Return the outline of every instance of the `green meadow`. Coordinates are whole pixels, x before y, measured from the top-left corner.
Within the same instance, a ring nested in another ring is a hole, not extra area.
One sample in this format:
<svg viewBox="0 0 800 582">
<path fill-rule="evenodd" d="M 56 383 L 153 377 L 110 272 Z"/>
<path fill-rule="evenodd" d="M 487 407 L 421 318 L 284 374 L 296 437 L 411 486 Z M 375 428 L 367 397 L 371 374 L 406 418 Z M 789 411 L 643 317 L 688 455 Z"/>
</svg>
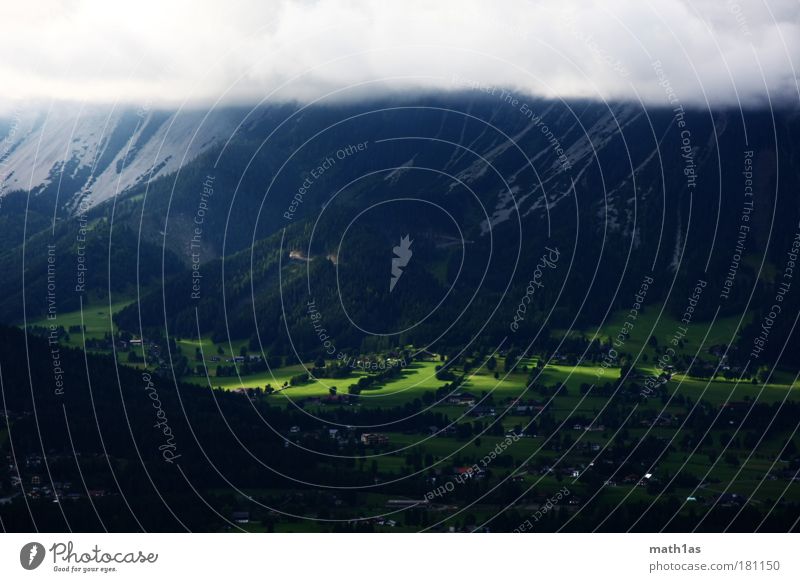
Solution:
<svg viewBox="0 0 800 582">
<path fill-rule="evenodd" d="M 223 359 L 239 355 L 242 348 L 247 348 L 249 343 L 247 340 L 234 340 L 229 343 L 214 343 L 209 335 L 196 339 L 177 338 L 176 343 L 182 351 L 185 356 L 192 358 L 199 347 L 203 355 L 207 361 L 214 356 L 218 356 Z"/>
<path fill-rule="evenodd" d="M 648 342 L 650 336 L 655 336 L 660 346 L 666 345 L 683 324 L 665 310 L 660 314 L 660 306 L 652 305 L 642 309 L 629 332 L 624 345 L 620 350 L 634 355 L 642 353 L 652 357 L 655 352 Z M 752 318 L 752 314 L 747 314 L 742 320 L 737 316 L 718 318 L 715 322 L 694 320 L 688 325 L 683 339 L 685 346 L 679 353 L 693 355 L 702 346 L 701 353 L 707 352 L 708 348 L 715 345 L 726 345 L 732 343 L 743 326 L 747 325 Z M 627 319 L 627 311 L 617 311 L 612 314 L 605 323 L 598 328 L 579 330 L 555 330 L 554 336 L 583 334 L 587 337 L 607 341 L 616 338 Z"/>
<path fill-rule="evenodd" d="M 200 362 L 194 359 L 200 349 L 210 377 L 189 375 L 182 378 L 184 382 L 228 390 L 272 387 L 277 393 L 275 398 L 295 399 L 326 396 L 334 385 L 340 394 L 347 393 L 347 388 L 367 373 L 357 369 L 347 378 L 329 379 L 313 379 L 301 385 L 289 386 L 291 378 L 312 369 L 312 363 L 290 365 L 244 376 L 215 376 L 217 365 L 232 365 L 224 360 L 239 354 L 249 343 L 245 340 L 235 340 L 230 343 L 214 343 L 209 335 L 198 339 L 176 338 L 177 345 L 193 366 Z M 747 398 L 761 402 L 778 402 L 786 398 L 798 398 L 800 387 L 793 373 L 776 369 L 768 386 L 719 377 L 708 381 L 676 373 L 667 386 L 669 392 L 718 404 Z M 581 385 L 600 385 L 619 379 L 619 367 L 605 367 L 595 364 L 572 365 L 554 362 L 539 371 L 535 383 L 552 386 L 564 383 L 569 394 L 559 397 L 558 404 L 566 414 L 577 405 L 582 412 L 598 410 L 608 400 L 590 395 L 581 402 Z M 446 383 L 435 378 L 438 361 L 415 362 L 403 371 L 401 377 L 365 390 L 357 398 L 363 406 L 397 406 L 421 397 L 425 392 L 434 391 Z M 527 388 L 529 371 L 534 369 L 537 358 L 523 358 L 512 373 L 504 372 L 504 358 L 498 358 L 494 372 L 482 367 L 469 371 L 461 390 L 480 396 L 491 394 L 496 400 L 517 396 L 537 397 Z M 663 346 L 681 324 L 669 315 L 659 316 L 657 308 L 649 307 L 641 312 L 625 343 L 623 351 L 634 354 L 640 351 L 648 357 L 639 360 L 635 368 L 645 374 L 656 374 L 656 353 L 648 341 L 653 334 Z M 110 304 L 94 302 L 80 310 L 58 314 L 54 321 L 44 318 L 31 322 L 30 326 L 49 326 L 52 322 L 65 328 L 84 325 L 86 339 L 99 339 L 116 330 L 112 315 L 131 303 L 128 298 Z M 720 318 L 709 329 L 709 322 L 694 322 L 688 328 L 682 353 L 693 355 L 698 349 L 705 358 L 709 346 L 729 343 L 735 335 L 739 318 Z M 615 336 L 625 319 L 625 312 L 617 312 L 594 336 L 606 340 Z M 74 347 L 83 347 L 83 333 L 70 333 L 67 344 Z M 130 365 L 121 354 L 120 363 Z M 453 412 L 460 413 L 455 406 Z"/>
<path fill-rule="evenodd" d="M 307 372 L 302 364 L 277 368 L 271 370 L 239 377 L 235 376 L 218 377 L 214 375 L 214 368 L 217 363 L 208 361 L 209 356 L 206 354 L 206 364 L 210 376 L 187 376 L 182 379 L 187 382 L 206 386 L 210 383 L 212 387 L 227 390 L 262 388 L 269 386 L 276 390 L 284 390 L 284 385 L 289 383 L 292 377 Z M 306 395 L 320 395 L 329 391 L 321 382 L 312 382 L 306 385 L 285 388 L 292 391 L 301 390 Z M 305 365 L 310 369 L 314 365 L 309 363 Z M 351 382 L 351 379 L 342 379 L 346 382 Z M 228 363 L 221 362 L 221 364 L 232 365 Z"/>
<path fill-rule="evenodd" d="M 210 378 L 194 376 L 185 377 L 184 380 L 191 383 L 203 385 L 230 390 L 270 386 L 278 392 L 273 398 L 278 402 L 280 397 L 288 399 L 329 396 L 331 387 L 336 387 L 340 394 L 346 394 L 348 386 L 357 382 L 366 373 L 356 369 L 348 378 L 334 378 L 312 379 L 305 384 L 292 386 L 288 384 L 292 377 L 305 373 L 313 367 L 311 363 L 288 366 L 242 377 L 213 377 L 213 362 L 209 366 Z M 435 377 L 436 362 L 416 362 L 402 371 L 401 377 L 391 382 L 380 384 L 362 391 L 358 398 L 361 404 L 369 406 L 394 406 L 417 398 L 427 391 L 434 391 L 444 384 Z"/>
<path fill-rule="evenodd" d="M 122 299 L 111 304 L 99 302 L 94 302 L 84 305 L 83 310 L 78 310 L 62 313 L 57 313 L 54 319 L 43 318 L 30 322 L 28 326 L 48 327 L 52 325 L 63 326 L 66 331 L 73 326 L 85 326 L 85 333 L 70 333 L 67 345 L 83 348 L 83 336 L 87 339 L 102 339 L 106 334 L 118 332 L 117 327 L 113 320 L 113 315 L 131 303 L 131 299 Z"/>
<path fill-rule="evenodd" d="M 800 387 L 791 374 L 779 373 L 777 380 L 762 388 L 761 384 L 720 378 L 707 380 L 676 374 L 667 385 L 668 392 L 697 400 L 701 398 L 714 404 L 721 404 L 727 401 L 740 401 L 746 398 L 769 403 L 800 396 Z M 311 369 L 313 364 L 288 366 L 241 377 L 215 377 L 213 363 L 209 363 L 210 380 L 203 376 L 188 376 L 183 379 L 191 383 L 207 386 L 229 390 L 270 386 L 288 399 L 326 396 L 333 385 L 341 395 L 365 373 L 357 370 L 350 377 L 334 379 L 313 379 L 303 385 L 289 386 L 290 379 Z M 563 383 L 567 388 L 567 395 L 559 395 L 558 404 L 563 407 L 580 406 L 580 411 L 596 410 L 608 400 L 591 394 L 580 403 L 582 396 L 579 388 L 584 384 L 597 386 L 618 380 L 620 368 L 605 368 L 595 365 L 578 365 L 550 364 L 540 372 L 536 382 L 548 386 L 554 386 Z M 414 362 L 399 378 L 363 391 L 358 397 L 360 404 L 367 406 L 395 406 L 421 397 L 427 391 L 434 391 L 446 383 L 435 378 L 437 362 Z M 490 393 L 496 401 L 511 397 L 543 398 L 526 387 L 528 375 L 523 372 L 506 373 L 501 371 L 494 373 L 482 368 L 470 372 L 460 391 L 468 391 L 479 397 Z M 640 367 L 641 372 L 648 374 L 655 373 L 655 368 Z M 497 369 L 502 370 L 502 358 Z"/>
</svg>

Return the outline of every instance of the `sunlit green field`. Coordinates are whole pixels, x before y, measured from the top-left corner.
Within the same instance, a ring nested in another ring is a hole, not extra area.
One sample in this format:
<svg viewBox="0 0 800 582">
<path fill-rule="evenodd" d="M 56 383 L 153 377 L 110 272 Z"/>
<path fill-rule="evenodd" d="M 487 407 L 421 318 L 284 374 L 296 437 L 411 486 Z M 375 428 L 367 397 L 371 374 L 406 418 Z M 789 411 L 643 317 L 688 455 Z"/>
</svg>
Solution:
<svg viewBox="0 0 800 582">
<path fill-rule="evenodd" d="M 124 299 L 111 304 L 96 302 L 84 306 L 83 311 L 79 310 L 63 313 L 57 313 L 56 319 L 43 318 L 29 323 L 30 326 L 47 327 L 51 325 L 62 326 L 67 330 L 72 326 L 85 325 L 85 338 L 90 339 L 100 339 L 109 333 L 117 333 L 117 328 L 112 319 L 113 314 L 119 311 L 131 303 L 131 299 Z M 68 345 L 82 348 L 84 334 L 78 333 L 69 333 Z"/>
<path fill-rule="evenodd" d="M 741 400 L 746 396 L 761 402 L 774 402 L 783 400 L 788 394 L 788 398 L 800 398 L 800 384 L 795 379 L 795 375 L 785 371 L 777 371 L 771 382 L 762 390 L 762 384 L 753 384 L 749 381 L 738 382 L 734 379 L 728 380 L 719 377 L 713 380 L 695 378 L 681 374 L 675 374 L 667 386 L 667 391 L 696 399 L 702 398 L 713 403 L 721 404 L 728 400 L 734 401 Z M 565 383 L 570 390 L 578 390 L 583 383 L 597 386 L 608 382 L 612 383 L 619 378 L 620 368 L 603 368 L 597 366 L 547 365 L 537 382 L 547 385 L 554 385 L 561 382 Z M 645 366 L 636 368 L 647 374 L 656 374 L 655 368 Z"/>
<path fill-rule="evenodd" d="M 759 402 L 779 402 L 786 398 L 796 399 L 800 394 L 800 384 L 793 382 L 794 376 L 786 372 L 777 375 L 780 382 L 771 383 L 762 389 L 761 384 L 720 379 L 709 381 L 676 374 L 667 385 L 668 393 L 719 404 L 729 401 L 741 401 L 746 397 Z M 312 364 L 288 366 L 261 373 L 238 377 L 214 377 L 214 364 L 208 362 L 211 386 L 228 390 L 270 386 L 278 392 L 275 396 L 290 399 L 325 396 L 334 385 L 340 394 L 346 393 L 349 386 L 357 381 L 365 372 L 357 371 L 347 378 L 310 380 L 306 385 L 288 386 L 291 378 L 312 368 Z M 609 399 L 596 397 L 596 390 L 584 399 L 579 388 L 584 384 L 597 387 L 607 382 L 613 383 L 619 376 L 619 369 L 596 366 L 577 366 L 556 364 L 547 366 L 535 376 L 537 385 L 554 386 L 563 383 L 567 386 L 567 394 L 559 394 L 558 407 L 567 410 L 577 406 L 580 411 L 597 411 Z M 362 405 L 379 406 L 393 406 L 420 398 L 427 391 L 433 392 L 446 383 L 435 378 L 437 362 L 416 362 L 404 371 L 401 378 L 364 391 L 357 397 Z M 468 374 L 460 391 L 468 391 L 479 397 L 490 394 L 495 401 L 514 397 L 543 398 L 527 386 L 528 374 L 516 371 L 510 374 L 500 371 L 491 372 L 481 368 Z M 188 376 L 185 381 L 206 386 L 210 382 L 206 377 Z M 644 405 L 660 406 L 660 400 L 651 400 Z M 655 369 L 639 368 L 646 373 L 654 373 Z M 497 368 L 502 371 L 502 359 Z"/>
<path fill-rule="evenodd" d="M 292 377 L 307 372 L 303 365 L 288 366 L 246 376 L 218 377 L 214 375 L 214 371 L 216 363 L 208 361 L 208 356 L 206 356 L 206 363 L 209 373 L 209 377 L 201 376 L 188 376 L 182 379 L 190 383 L 208 386 L 210 381 L 211 387 L 229 390 L 242 389 L 259 387 L 263 389 L 269 386 L 276 390 L 280 390 L 289 382 Z M 328 388 L 320 382 L 312 382 L 306 385 L 286 388 L 291 391 L 302 391 L 304 396 L 328 394 Z M 342 379 L 342 382 L 352 383 L 352 379 Z M 305 365 L 309 370 L 314 365 L 309 363 Z M 220 363 L 230 366 L 224 362 Z"/>
<path fill-rule="evenodd" d="M 200 339 L 192 338 L 191 339 L 181 338 L 176 338 L 176 343 L 185 355 L 191 359 L 195 353 L 199 347 L 207 362 L 212 356 L 219 356 L 222 358 L 228 358 L 239 354 L 242 347 L 247 347 L 249 342 L 246 340 L 233 340 L 230 344 L 226 342 L 222 343 L 214 343 L 210 336 L 204 336 Z"/>
<path fill-rule="evenodd" d="M 665 345 L 683 324 L 667 312 L 659 313 L 661 306 L 653 305 L 644 308 L 639 314 L 621 350 L 636 355 L 641 351 L 649 357 L 653 356 L 653 349 L 647 344 L 650 336 L 655 336 L 661 346 Z M 711 325 L 710 321 L 694 320 L 688 325 L 684 340 L 685 345 L 681 353 L 692 355 L 699 349 L 705 353 L 709 347 L 716 345 L 727 345 L 733 342 L 743 326 L 747 325 L 753 317 L 748 313 L 742 320 L 737 316 L 719 318 Z M 595 338 L 605 341 L 616 337 L 626 319 L 627 311 L 616 311 L 601 327 L 582 330 L 570 330 L 570 334 L 582 333 L 589 338 Z M 555 330 L 554 336 L 563 335 L 567 330 Z"/>
<path fill-rule="evenodd" d="M 303 385 L 288 386 L 290 379 L 311 369 L 313 365 L 309 363 L 304 366 L 300 365 L 288 366 L 256 374 L 240 377 L 213 377 L 213 364 L 209 365 L 211 386 L 229 390 L 270 386 L 279 392 L 272 397 L 278 403 L 281 398 L 292 399 L 327 396 L 331 387 L 336 387 L 340 394 L 346 394 L 348 386 L 357 382 L 365 373 L 356 369 L 350 377 L 331 379 L 325 378 L 313 380 Z M 376 406 L 393 406 L 418 398 L 426 391 L 434 391 L 444 384 L 435 377 L 435 362 L 416 362 L 402 372 L 402 376 L 394 381 L 363 390 L 357 397 L 363 405 Z M 193 376 L 184 378 L 184 381 L 208 386 L 209 378 Z"/>
<path fill-rule="evenodd" d="M 356 369 L 349 378 L 314 380 L 299 386 L 289 386 L 290 379 L 311 369 L 312 364 L 287 366 L 240 377 L 219 377 L 215 375 L 217 365 L 230 365 L 225 359 L 237 355 L 248 343 L 245 339 L 216 345 L 207 335 L 200 339 L 175 338 L 178 346 L 193 366 L 198 347 L 204 357 L 210 376 L 185 376 L 182 380 L 195 384 L 228 390 L 271 386 L 276 392 L 275 401 L 328 395 L 334 385 L 341 395 L 365 373 Z M 777 369 L 766 387 L 746 381 L 727 380 L 719 377 L 711 381 L 675 374 L 667 386 L 667 391 L 695 399 L 701 398 L 715 404 L 747 398 L 770 403 L 800 396 L 800 387 L 793 373 Z M 581 385 L 601 385 L 615 382 L 619 377 L 619 368 L 592 364 L 576 366 L 552 362 L 533 376 L 537 385 L 553 386 L 564 383 L 569 391 L 566 398 L 559 397 L 559 407 L 567 411 L 578 405 L 581 411 L 597 411 L 607 400 L 590 395 L 579 406 Z M 437 362 L 414 362 L 398 379 L 363 391 L 358 397 L 360 404 L 370 406 L 389 406 L 402 405 L 446 384 L 435 377 Z M 481 367 L 470 371 L 462 388 L 479 396 L 490 394 L 496 399 L 521 396 L 535 398 L 534 393 L 528 387 L 528 372 L 534 370 L 535 358 L 522 359 L 512 373 L 504 372 L 504 358 L 497 358 L 497 367 L 493 372 Z M 624 351 L 635 354 L 641 349 L 650 354 L 649 363 L 640 360 L 636 368 L 646 374 L 656 374 L 653 349 L 646 343 L 652 332 L 663 346 L 680 323 L 666 314 L 660 318 L 656 308 L 650 307 L 642 311 L 625 344 Z M 54 321 L 45 318 L 30 322 L 31 326 L 47 326 L 53 323 L 65 327 L 85 325 L 85 338 L 102 338 L 105 334 L 117 331 L 111 316 L 131 302 L 129 298 L 110 305 L 96 302 L 79 311 L 60 313 Z M 710 331 L 708 322 L 696 322 L 689 326 L 684 353 L 695 354 L 708 331 L 701 353 L 705 354 L 708 346 L 731 342 L 739 323 L 738 318 L 718 319 Z M 600 330 L 597 336 L 606 339 L 617 332 L 625 315 L 621 312 L 614 315 Z M 67 344 L 76 347 L 83 347 L 83 333 L 70 333 Z M 211 362 L 212 357 L 218 357 L 220 362 Z M 126 358 L 122 357 L 121 362 L 127 364 Z"/>
</svg>

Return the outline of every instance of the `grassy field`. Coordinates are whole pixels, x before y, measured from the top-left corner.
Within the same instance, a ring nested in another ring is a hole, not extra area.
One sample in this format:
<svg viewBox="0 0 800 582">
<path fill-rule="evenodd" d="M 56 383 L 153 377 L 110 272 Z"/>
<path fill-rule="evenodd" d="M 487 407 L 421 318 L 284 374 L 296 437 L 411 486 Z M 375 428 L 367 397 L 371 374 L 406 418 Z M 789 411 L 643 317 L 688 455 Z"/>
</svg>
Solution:
<svg viewBox="0 0 800 582">
<path fill-rule="evenodd" d="M 800 384 L 786 384 L 770 383 L 762 390 L 761 384 L 752 384 L 746 381 L 737 384 L 735 380 L 729 380 L 719 379 L 712 381 L 691 378 L 678 374 L 673 377 L 672 381 L 668 384 L 668 388 L 674 390 L 680 382 L 679 393 L 694 399 L 702 398 L 715 404 L 722 404 L 728 399 L 732 401 L 741 401 L 746 396 L 754 400 L 758 397 L 758 402 L 765 402 L 770 403 L 780 401 L 787 397 L 795 400 L 800 394 Z"/>
<path fill-rule="evenodd" d="M 209 335 L 203 337 L 199 340 L 195 338 L 191 339 L 177 338 L 176 343 L 181 349 L 184 355 L 191 358 L 195 353 L 197 348 L 201 349 L 207 362 L 212 356 L 219 356 L 225 358 L 229 358 L 233 356 L 239 355 L 242 348 L 247 348 L 249 343 L 247 340 L 235 340 L 230 343 L 214 343 Z"/>
<path fill-rule="evenodd" d="M 710 382 L 676 373 L 667 385 L 668 391 L 694 399 L 702 398 L 714 404 L 723 404 L 726 400 L 740 401 L 747 397 L 760 402 L 778 402 L 786 397 L 794 399 L 800 397 L 800 385 L 793 382 L 794 376 L 787 373 L 777 374 L 777 380 L 762 390 L 761 385 L 718 378 Z M 215 377 L 213 363 L 209 366 L 212 387 L 228 390 L 271 386 L 283 396 L 291 399 L 326 396 L 331 386 L 336 386 L 340 393 L 345 393 L 348 386 L 355 383 L 364 373 L 356 370 L 349 378 L 313 380 L 303 385 L 287 386 L 291 378 L 307 371 L 313 364 L 307 363 L 305 368 L 300 364 L 242 377 Z M 396 406 L 419 398 L 427 391 L 434 391 L 445 383 L 435 378 L 437 362 L 416 362 L 404 371 L 400 378 L 364 391 L 359 396 L 360 404 L 371 406 Z M 554 386 L 564 382 L 568 389 L 568 396 L 559 396 L 558 404 L 565 412 L 578 405 L 581 398 L 580 386 L 584 384 L 599 386 L 607 382 L 615 382 L 619 376 L 619 368 L 604 368 L 594 365 L 574 365 L 550 364 L 542 370 L 537 380 L 538 385 Z M 490 393 L 496 401 L 511 397 L 542 398 L 526 387 L 528 375 L 524 372 L 506 373 L 502 371 L 495 373 L 482 368 L 471 371 L 461 389 L 479 396 Z M 580 405 L 578 412 L 597 411 L 608 400 L 590 395 Z M 205 377 L 187 376 L 184 381 L 205 386 L 209 383 Z M 659 399 L 653 399 L 644 405 L 660 406 Z M 641 367 L 643 373 L 655 373 L 655 368 Z M 497 370 L 503 370 L 503 362 L 500 358 Z M 458 412 L 458 407 L 453 407 L 453 412 Z M 555 416 L 560 416 L 558 408 Z"/>
<path fill-rule="evenodd" d="M 270 386 L 289 399 L 328 395 L 330 386 L 336 386 L 342 394 L 365 373 L 356 370 L 349 378 L 315 380 L 301 386 L 287 386 L 291 378 L 307 370 L 299 364 L 241 377 L 215 377 L 216 362 L 210 362 L 211 357 L 229 358 L 248 345 L 246 340 L 237 340 L 231 343 L 215 344 L 208 335 L 200 339 L 177 338 L 176 342 L 184 355 L 193 362 L 196 349 L 201 348 L 207 363 L 213 387 L 229 390 Z M 742 399 L 746 396 L 764 402 L 774 402 L 800 396 L 800 388 L 792 373 L 779 370 L 774 373 L 771 383 L 761 392 L 761 385 L 719 378 L 709 381 L 676 374 L 668 385 L 670 392 L 677 389 L 679 394 L 696 399 L 701 397 L 715 404 Z M 435 378 L 436 362 L 416 362 L 397 379 L 362 392 L 359 397 L 361 404 L 375 406 L 395 406 L 419 398 L 427 391 L 434 391 L 445 383 Z M 519 362 L 516 370 L 510 374 L 504 372 L 504 360 L 498 357 L 495 373 L 482 367 L 470 372 L 462 389 L 478 394 L 491 393 L 495 399 L 533 394 L 526 390 L 528 374 L 522 366 L 532 369 L 536 358 L 528 358 Z M 536 383 L 552 386 L 564 382 L 569 390 L 569 396 L 559 404 L 568 406 L 579 401 L 581 384 L 598 385 L 615 381 L 619 376 L 619 368 L 594 365 L 569 365 L 554 363 L 543 368 Z M 634 353 L 643 348 L 649 362 L 640 361 L 636 368 L 647 374 L 655 374 L 655 353 L 648 343 L 652 328 L 661 345 L 665 344 L 680 324 L 673 317 L 665 316 L 657 320 L 658 310 L 652 307 L 641 312 L 625 344 L 624 351 Z M 83 314 L 79 311 L 60 313 L 53 322 L 45 318 L 32 322 L 30 326 L 45 326 L 54 323 L 65 328 L 85 324 L 85 338 L 101 338 L 107 333 L 117 331 L 112 315 L 131 303 L 129 298 L 111 304 L 93 303 L 84 307 Z M 694 354 L 708 330 L 709 334 L 703 347 L 729 343 L 739 322 L 737 318 L 718 319 L 710 331 L 708 322 L 696 322 L 689 326 L 684 353 Z M 615 314 L 597 335 L 605 340 L 616 334 L 626 315 L 621 312 Z M 82 333 L 70 333 L 67 344 L 76 347 L 83 347 Z M 603 403 L 590 396 L 581 406 L 581 410 L 594 410 Z M 205 376 L 185 376 L 184 381 L 204 386 L 209 385 Z M 122 363 L 129 364 L 124 357 Z"/>
<path fill-rule="evenodd" d="M 645 308 L 640 312 L 621 350 L 636 355 L 642 350 L 649 357 L 653 357 L 654 351 L 647 343 L 651 335 L 656 337 L 660 345 L 665 345 L 683 324 L 665 311 L 659 318 L 660 307 L 653 305 Z M 712 326 L 710 321 L 693 320 L 688 326 L 684 340 L 685 346 L 681 353 L 694 355 L 702 343 L 702 352 L 706 352 L 709 347 L 716 345 L 726 345 L 733 342 L 741 328 L 750 322 L 752 315 L 748 314 L 740 323 L 738 316 L 718 318 Z M 588 337 L 607 341 L 616 337 L 626 320 L 627 311 L 617 311 L 598 329 L 594 328 L 585 330 L 570 330 L 569 335 L 584 334 Z M 562 329 L 553 331 L 555 336 L 563 335 L 568 332 Z"/>
<path fill-rule="evenodd" d="M 723 403 L 730 396 L 731 401 L 742 400 L 746 395 L 754 399 L 758 396 L 759 402 L 774 402 L 783 400 L 789 390 L 789 398 L 798 398 L 800 394 L 800 384 L 794 381 L 794 375 L 780 370 L 774 377 L 772 382 L 761 392 L 761 384 L 753 384 L 749 381 L 738 382 L 734 379 L 729 380 L 719 377 L 712 381 L 695 378 L 682 374 L 675 374 L 667 386 L 670 393 L 677 390 L 679 394 L 696 399 L 701 397 L 715 404 Z M 603 369 L 599 366 L 548 365 L 541 375 L 539 382 L 548 385 L 564 382 L 570 390 L 578 390 L 582 383 L 598 385 L 608 382 L 615 382 L 619 377 L 619 368 L 609 368 Z M 636 366 L 641 371 L 648 374 L 656 374 L 656 369 L 651 366 Z"/>
<path fill-rule="evenodd" d="M 304 373 L 314 365 L 307 363 L 305 368 L 301 365 L 288 366 L 240 378 L 211 376 L 211 386 L 229 390 L 270 386 L 279 391 L 279 395 L 291 399 L 327 396 L 331 387 L 335 385 L 341 394 L 347 393 L 347 387 L 357 382 L 365 373 L 357 370 L 349 377 L 345 378 L 313 380 L 303 385 L 291 386 L 286 385 L 292 377 Z M 399 379 L 364 390 L 358 397 L 362 404 L 373 406 L 394 406 L 420 397 L 425 391 L 434 390 L 444 384 L 435 377 L 435 362 L 416 362 L 404 371 Z M 184 378 L 185 381 L 202 385 L 208 385 L 208 380 L 204 377 L 191 376 Z"/>
<path fill-rule="evenodd" d="M 124 299 L 111 304 L 96 302 L 84 306 L 82 315 L 80 310 L 63 313 L 58 313 L 56 318 L 52 320 L 44 318 L 31 322 L 30 326 L 47 327 L 52 324 L 64 327 L 66 331 L 72 326 L 85 325 L 85 338 L 90 339 L 102 339 L 106 333 L 117 333 L 117 328 L 112 319 L 113 315 L 131 303 L 131 299 Z M 79 332 L 69 334 L 69 340 L 66 344 L 75 347 L 83 347 L 83 335 Z"/>
<path fill-rule="evenodd" d="M 240 377 L 220 377 L 214 376 L 214 362 L 207 362 L 212 387 L 230 390 L 271 386 L 277 390 L 281 389 L 292 377 L 305 372 L 305 368 L 301 364 L 279 368 L 255 374 Z M 190 383 L 208 386 L 210 380 L 204 376 L 188 376 L 182 379 Z M 305 386 L 291 387 L 292 391 L 301 389 L 318 390 L 321 395 L 323 388 L 321 383 L 313 382 Z M 309 363 L 305 365 L 310 369 L 314 365 Z M 349 379 L 344 379 L 345 382 L 353 382 Z M 327 394 L 327 388 L 324 388 L 323 392 Z"/>
</svg>

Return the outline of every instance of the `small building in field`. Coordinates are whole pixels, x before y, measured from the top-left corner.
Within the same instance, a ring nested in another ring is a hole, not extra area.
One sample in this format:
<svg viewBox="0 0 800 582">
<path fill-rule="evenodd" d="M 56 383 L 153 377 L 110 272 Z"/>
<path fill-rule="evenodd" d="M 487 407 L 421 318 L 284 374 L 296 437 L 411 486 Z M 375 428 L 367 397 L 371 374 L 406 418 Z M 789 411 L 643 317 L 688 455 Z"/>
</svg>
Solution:
<svg viewBox="0 0 800 582">
<path fill-rule="evenodd" d="M 452 394 L 448 399 L 448 403 L 455 405 L 462 405 L 473 406 L 476 401 L 476 397 L 468 392 L 463 392 Z"/>
<path fill-rule="evenodd" d="M 370 446 L 384 444 L 388 443 L 389 440 L 387 435 L 380 433 L 363 433 L 360 439 L 362 444 Z"/>
<path fill-rule="evenodd" d="M 249 511 L 236 511 L 231 513 L 231 518 L 234 523 L 241 524 L 248 524 L 250 521 L 250 515 Z"/>
</svg>

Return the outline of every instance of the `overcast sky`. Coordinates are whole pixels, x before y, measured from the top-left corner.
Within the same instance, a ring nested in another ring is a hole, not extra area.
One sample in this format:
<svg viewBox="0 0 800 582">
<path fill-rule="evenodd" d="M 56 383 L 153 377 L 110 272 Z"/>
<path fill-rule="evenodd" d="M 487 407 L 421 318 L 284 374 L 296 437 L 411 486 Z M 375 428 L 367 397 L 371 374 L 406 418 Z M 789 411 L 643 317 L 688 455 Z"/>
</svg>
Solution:
<svg viewBox="0 0 800 582">
<path fill-rule="evenodd" d="M 331 0 L 309 1 L 219 0 L 208 1 L 140 0 L 131 3 L 105 0 L 42 1 L 4 0 L 0 4 L 0 108 L 6 111 L 16 103 L 47 102 L 52 98 L 99 103 L 127 102 L 134 105 L 171 106 L 187 101 L 191 104 L 254 102 L 263 100 L 355 98 L 388 91 L 426 89 L 458 89 L 470 85 L 505 87 L 547 97 L 571 98 L 638 99 L 665 105 L 670 97 L 684 104 L 764 104 L 767 100 L 798 103 L 798 72 L 800 65 L 800 0 L 619 0 L 403 1 Z"/>
</svg>

